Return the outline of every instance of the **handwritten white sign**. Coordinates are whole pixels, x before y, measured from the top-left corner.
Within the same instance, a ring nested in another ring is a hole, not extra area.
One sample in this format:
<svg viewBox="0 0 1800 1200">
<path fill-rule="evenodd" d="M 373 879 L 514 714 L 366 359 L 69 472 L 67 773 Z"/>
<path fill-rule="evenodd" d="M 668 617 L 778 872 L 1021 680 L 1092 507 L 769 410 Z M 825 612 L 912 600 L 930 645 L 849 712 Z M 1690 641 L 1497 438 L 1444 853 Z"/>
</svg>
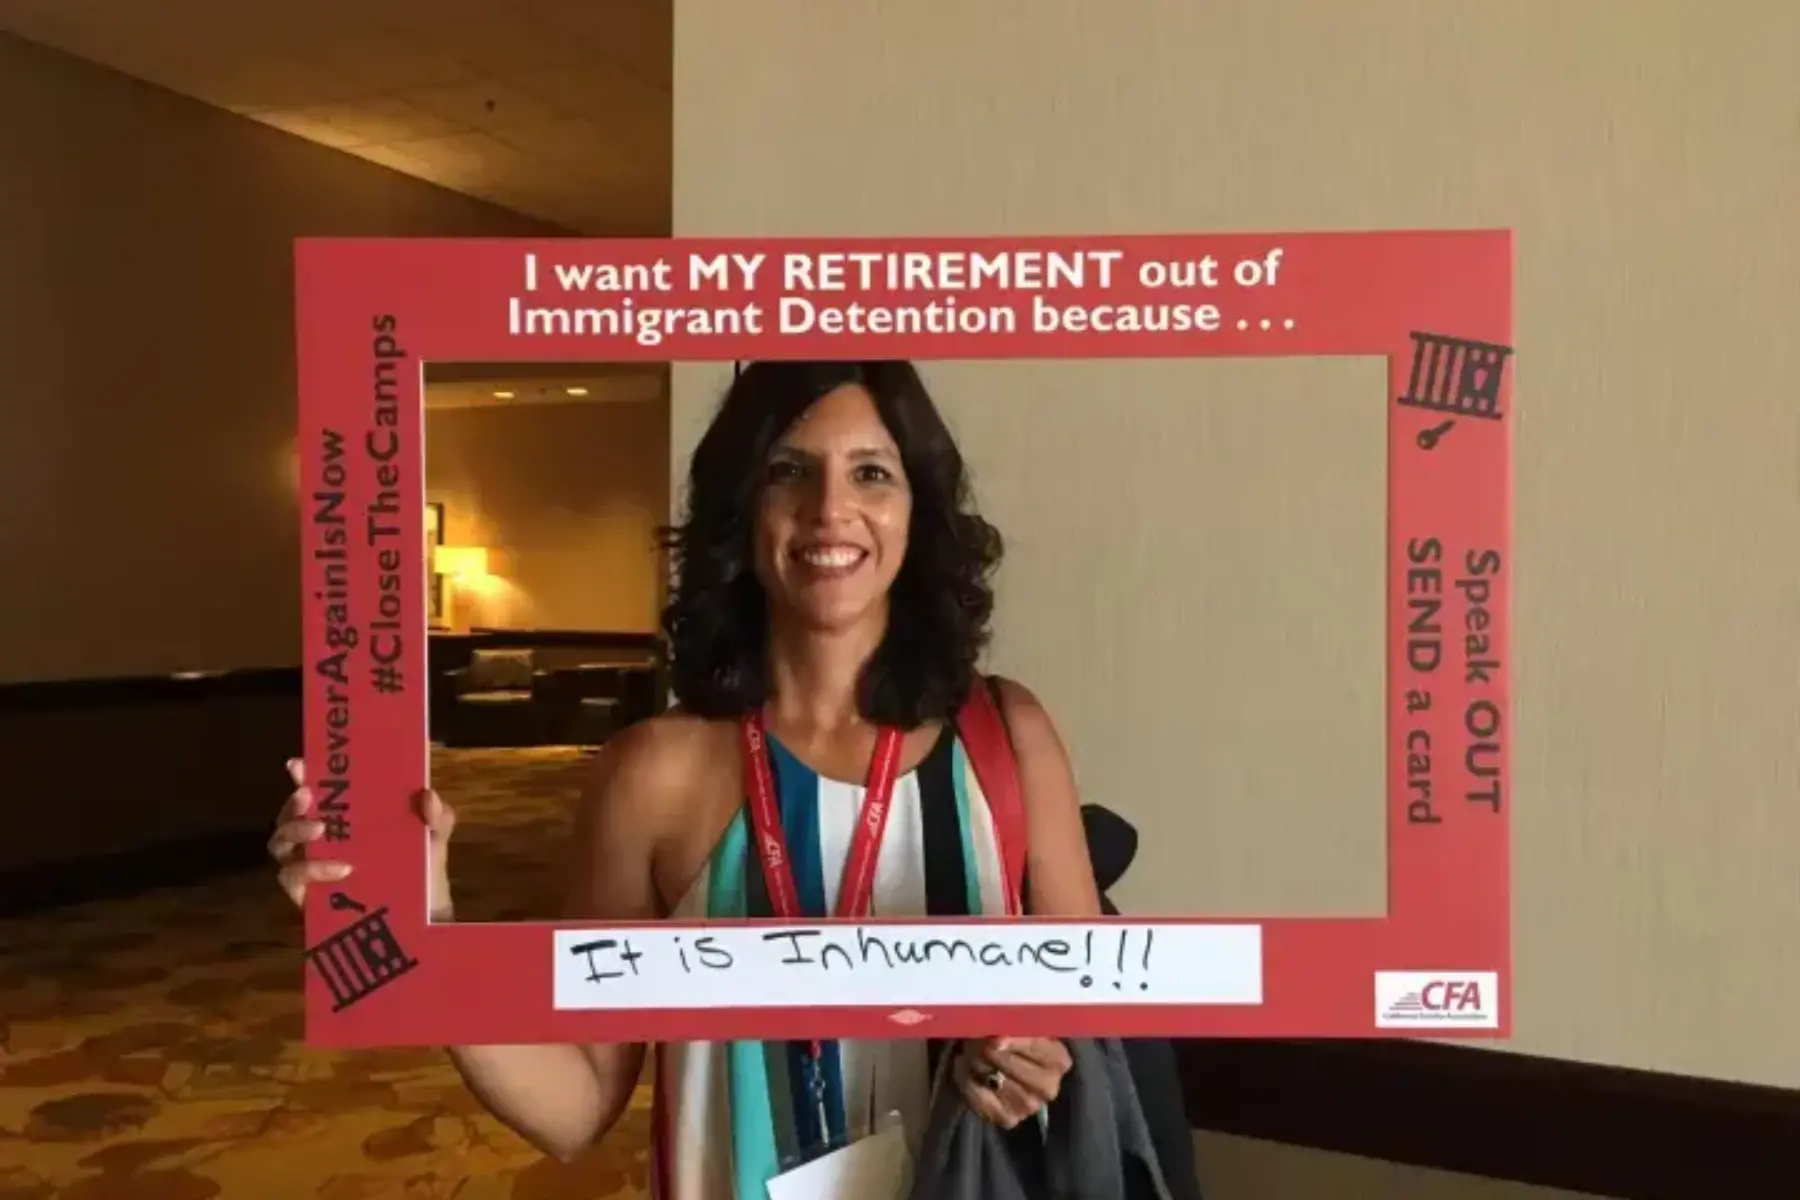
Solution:
<svg viewBox="0 0 1800 1200">
<path fill-rule="evenodd" d="M 554 939 L 554 1002 L 556 1009 L 696 1009 L 884 1005 L 1059 1005 L 1081 1003 L 1164 1005 L 1260 1004 L 1262 999 L 1262 931 L 1257 925 L 1075 924 L 1030 922 L 1010 925 L 930 924 L 832 924 L 557 930 Z"/>
</svg>

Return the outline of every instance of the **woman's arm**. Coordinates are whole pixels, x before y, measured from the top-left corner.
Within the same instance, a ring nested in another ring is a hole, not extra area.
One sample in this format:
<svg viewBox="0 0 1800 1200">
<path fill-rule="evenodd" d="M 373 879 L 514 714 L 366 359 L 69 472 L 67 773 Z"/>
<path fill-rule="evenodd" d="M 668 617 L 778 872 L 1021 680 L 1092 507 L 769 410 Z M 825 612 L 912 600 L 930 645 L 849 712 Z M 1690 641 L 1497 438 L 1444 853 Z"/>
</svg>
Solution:
<svg viewBox="0 0 1800 1200">
<path fill-rule="evenodd" d="M 1026 687 L 1009 679 L 998 679 L 1001 707 L 1013 744 L 1027 826 L 1027 867 L 1030 894 L 1027 900 L 1030 915 L 1082 919 L 1101 916 L 1100 899 L 1080 812 L 1080 800 L 1067 751 L 1046 709 Z"/>
<path fill-rule="evenodd" d="M 604 921 L 654 920 L 661 915 L 652 868 L 664 815 L 684 784 L 681 767 L 687 748 L 669 746 L 682 732 L 668 728 L 669 718 L 654 718 L 625 730 L 602 749 L 576 815 L 573 868 L 566 912 L 573 919 Z M 496 1117 L 548 1155 L 571 1162 L 615 1125 L 625 1110 L 642 1072 L 644 1046 L 629 1044 L 466 1047 L 451 1050 L 451 1057 L 472 1092 Z"/>
<path fill-rule="evenodd" d="M 1082 919 L 1101 916 L 1099 895 L 1081 818 L 1079 798 L 1068 755 L 1048 713 L 1032 693 L 1015 681 L 997 680 L 1002 714 L 1010 732 L 1025 812 L 1027 844 L 1028 906 L 1030 915 Z M 1072 1061 L 1066 1047 L 1056 1039 L 989 1038 L 965 1043 L 957 1082 L 970 1106 L 995 1124 L 1009 1129 L 1032 1117 L 1055 1098 Z"/>
</svg>

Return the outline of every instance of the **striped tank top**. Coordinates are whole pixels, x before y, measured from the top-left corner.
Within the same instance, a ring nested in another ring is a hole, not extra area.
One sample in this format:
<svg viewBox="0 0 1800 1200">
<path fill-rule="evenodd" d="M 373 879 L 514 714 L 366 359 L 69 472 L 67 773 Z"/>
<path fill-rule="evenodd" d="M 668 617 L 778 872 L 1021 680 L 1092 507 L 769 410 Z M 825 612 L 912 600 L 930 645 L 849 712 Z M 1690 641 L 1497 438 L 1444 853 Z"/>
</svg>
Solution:
<svg viewBox="0 0 1800 1200">
<path fill-rule="evenodd" d="M 795 1100 L 805 1094 L 796 1046 L 781 1042 L 675 1043 L 657 1048 L 651 1182 L 658 1200 L 765 1200 L 767 1181 L 797 1160 L 801 1147 L 815 1144 L 816 1107 Z M 960 738 L 948 727 L 924 760 L 895 783 L 891 809 L 877 859 L 870 915 L 884 917 L 1005 915 L 1005 878 L 994 821 Z M 901 1113 L 915 1152 L 927 1111 L 933 1069 L 942 1045 L 923 1040 L 827 1042 L 822 1061 L 833 1145 L 878 1131 L 887 1113 Z M 833 911 L 865 787 L 816 774 L 771 736 L 766 742 L 795 880 L 803 909 L 814 918 Z M 741 807 L 672 916 L 678 921 L 771 916 L 759 864 L 750 852 L 748 817 Z"/>
</svg>

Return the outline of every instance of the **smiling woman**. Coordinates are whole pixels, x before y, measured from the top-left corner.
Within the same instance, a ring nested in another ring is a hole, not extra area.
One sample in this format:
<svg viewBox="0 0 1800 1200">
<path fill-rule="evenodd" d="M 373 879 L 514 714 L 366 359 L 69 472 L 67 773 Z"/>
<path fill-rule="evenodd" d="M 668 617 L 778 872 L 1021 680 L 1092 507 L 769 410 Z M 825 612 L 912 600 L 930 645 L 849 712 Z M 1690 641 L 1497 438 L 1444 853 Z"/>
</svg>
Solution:
<svg viewBox="0 0 1800 1200">
<path fill-rule="evenodd" d="M 1023 687 L 978 676 L 994 601 L 989 580 L 1002 555 L 1001 535 L 975 511 L 963 457 L 912 363 L 896 361 L 752 363 L 738 374 L 691 459 L 685 519 L 667 534 L 675 580 L 664 620 L 679 721 L 691 722 L 694 754 L 713 753 L 716 777 L 667 802 L 682 813 L 660 840 L 679 867 L 651 883 L 662 914 L 684 919 L 1002 915 L 1024 904 L 1036 916 L 1092 916 L 1099 906 L 1068 761 L 1048 716 Z M 877 1133 L 894 1112 L 910 1138 L 923 1137 L 934 1077 L 948 1070 L 972 1110 L 1008 1129 L 1035 1116 L 1056 1094 L 1070 1058 L 1059 1040 L 1019 1038 L 945 1046 L 924 1041 L 761 1044 L 692 1043 L 659 1047 L 659 1155 L 675 1197 L 750 1199 L 793 1164 Z M 956 718 L 973 692 L 993 689 L 1010 726 L 1024 806 L 1025 886 L 1010 880 L 1000 824 Z M 610 882 L 596 885 L 597 908 L 620 911 Z M 742 738 L 707 743 L 698 730 L 736 727 Z"/>
<path fill-rule="evenodd" d="M 872 609 L 865 633 L 876 638 L 862 682 L 867 717 L 908 727 L 951 715 L 964 695 L 988 636 L 993 599 L 987 580 L 1004 553 L 1000 533 L 974 510 L 965 462 L 915 368 L 908 362 L 753 363 L 740 374 L 692 457 L 685 522 L 669 532 L 668 546 L 677 583 L 664 621 L 671 640 L 671 680 L 686 709 L 708 716 L 734 716 L 768 698 L 768 643 L 786 624 L 769 625 L 769 608 L 804 614 L 810 626 L 846 621 L 855 609 Z"/>
<path fill-rule="evenodd" d="M 662 621 L 678 708 L 626 728 L 599 754 L 577 820 L 567 916 L 583 921 L 847 920 L 1029 915 L 1078 920 L 1098 915 L 1099 901 L 1069 762 L 1049 716 L 1025 687 L 977 673 L 994 604 L 989 580 L 1002 555 L 1000 534 L 974 510 L 963 457 L 910 362 L 755 362 L 738 373 L 691 460 L 683 521 L 664 533 L 675 575 Z M 971 1112 L 1009 1130 L 1048 1110 L 1073 1062 L 1057 1038 L 997 1037 L 958 1043 L 868 1040 L 662 1043 L 655 1056 L 657 1194 L 671 1200 L 757 1200 L 778 1174 L 866 1139 L 878 1150 L 895 1114 L 914 1146 L 927 1132 L 935 1080 L 949 1078 Z M 645 1047 L 603 1039 L 601 1044 L 464 1046 L 450 1052 L 474 1094 L 501 1119 L 549 1153 L 572 1160 L 621 1120 L 643 1068 Z M 343 879 L 342 866 L 290 854 L 320 836 L 312 792 L 302 777 L 271 848 L 296 902 L 312 882 Z M 430 844 L 432 921 L 455 921 L 446 861 L 456 815 L 430 794 L 419 801 Z M 1075 941 L 1045 925 L 1032 962 L 1063 964 Z M 862 947 L 901 966 L 910 948 L 894 925 Z M 998 967 L 1018 956 L 968 945 L 962 956 Z M 971 702 L 991 721 L 994 736 L 969 735 Z M 691 946 L 709 969 L 720 945 Z M 1012 759 L 1000 777 L 984 745 Z"/>
</svg>

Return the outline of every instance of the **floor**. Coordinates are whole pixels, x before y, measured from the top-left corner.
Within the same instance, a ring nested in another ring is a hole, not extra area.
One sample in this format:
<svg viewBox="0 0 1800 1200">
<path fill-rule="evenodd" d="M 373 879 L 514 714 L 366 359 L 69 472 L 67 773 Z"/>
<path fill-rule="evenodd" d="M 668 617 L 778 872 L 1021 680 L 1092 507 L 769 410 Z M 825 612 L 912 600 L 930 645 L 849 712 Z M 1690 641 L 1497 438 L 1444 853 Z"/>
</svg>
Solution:
<svg viewBox="0 0 1800 1200">
<path fill-rule="evenodd" d="M 0 1200 L 438 1200 L 637 1200 L 645 1195 L 649 1095 L 642 1088 L 625 1122 L 579 1164 L 567 1167 L 545 1160 L 480 1110 L 439 1051 L 315 1052 L 301 1046 L 299 923 L 265 870 L 244 876 L 0 924 Z M 568 818 L 585 757 L 569 750 L 477 751 L 438 751 L 433 776 L 461 815 L 453 866 L 460 910 L 471 919 L 526 919 L 555 913 Z M 1550 1200 L 1574 1196 L 1203 1134 L 1202 1173 L 1208 1197 L 1344 1197 L 1348 1200 Z"/>
<path fill-rule="evenodd" d="M 93 903 L 38 917 L 0 922 L 0 1200 L 289 1200 L 437 1200 L 632 1200 L 645 1194 L 649 1096 L 642 1090 L 625 1122 L 579 1164 L 567 1167 L 546 1160 L 477 1108 L 440 1051 L 323 1053 L 301 1046 L 299 924 L 266 871 L 130 900 Z M 568 816 L 584 761 L 578 750 L 438 751 L 433 778 L 461 814 L 454 861 L 459 908 L 472 920 L 553 916 Z"/>
</svg>

